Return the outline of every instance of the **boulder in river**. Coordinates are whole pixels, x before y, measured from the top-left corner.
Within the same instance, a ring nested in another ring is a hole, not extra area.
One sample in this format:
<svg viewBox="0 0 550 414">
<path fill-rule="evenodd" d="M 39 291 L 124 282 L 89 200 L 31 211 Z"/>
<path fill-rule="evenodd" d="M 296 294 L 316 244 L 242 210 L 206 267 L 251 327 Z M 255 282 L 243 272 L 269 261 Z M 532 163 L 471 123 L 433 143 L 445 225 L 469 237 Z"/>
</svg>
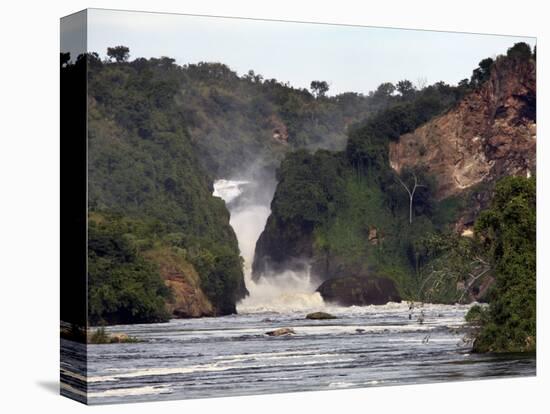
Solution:
<svg viewBox="0 0 550 414">
<path fill-rule="evenodd" d="M 317 320 L 336 319 L 337 319 L 337 317 L 331 314 L 324 312 L 314 312 L 306 315 L 306 319 Z"/>
<path fill-rule="evenodd" d="M 398 292 L 394 281 L 388 278 L 380 277 L 344 276 L 344 277 L 329 279 L 322 283 L 317 290 L 326 302 L 332 303 L 336 303 L 343 306 L 351 306 L 382 305 L 391 302 L 401 302 L 401 298 Z"/>
<path fill-rule="evenodd" d="M 266 335 L 271 336 L 281 336 L 294 335 L 295 333 L 295 331 L 291 328 L 278 328 L 277 330 L 271 331 L 266 332 Z"/>
</svg>

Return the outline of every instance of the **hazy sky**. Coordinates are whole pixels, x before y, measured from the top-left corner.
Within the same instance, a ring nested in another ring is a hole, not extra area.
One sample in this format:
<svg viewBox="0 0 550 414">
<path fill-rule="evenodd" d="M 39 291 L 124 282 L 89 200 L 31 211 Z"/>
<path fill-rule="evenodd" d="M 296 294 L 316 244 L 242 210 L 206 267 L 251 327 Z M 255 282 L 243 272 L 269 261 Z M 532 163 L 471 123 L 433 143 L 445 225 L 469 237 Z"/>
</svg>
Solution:
<svg viewBox="0 0 550 414">
<path fill-rule="evenodd" d="M 535 38 L 364 27 L 252 20 L 90 9 L 88 13 L 88 49 L 104 56 L 108 46 L 123 45 L 130 47 L 131 58 L 168 56 L 176 59 L 178 64 L 196 63 L 202 61 L 225 63 L 240 75 L 251 69 L 267 78 L 274 78 L 297 87 L 309 87 L 311 80 L 324 80 L 330 83 L 330 94 L 352 91 L 367 93 L 383 82 L 395 82 L 407 78 L 414 83 L 424 77 L 429 84 L 440 80 L 454 84 L 470 75 L 481 59 L 505 53 L 508 48 L 520 40 L 535 46 Z"/>
</svg>

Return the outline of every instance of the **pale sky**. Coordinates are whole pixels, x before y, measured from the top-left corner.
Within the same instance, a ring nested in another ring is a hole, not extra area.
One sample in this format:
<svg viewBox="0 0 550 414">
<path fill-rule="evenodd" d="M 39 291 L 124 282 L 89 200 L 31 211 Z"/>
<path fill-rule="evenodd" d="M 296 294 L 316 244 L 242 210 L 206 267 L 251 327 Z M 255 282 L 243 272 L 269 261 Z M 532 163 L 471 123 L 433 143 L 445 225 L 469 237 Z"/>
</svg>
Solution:
<svg viewBox="0 0 550 414">
<path fill-rule="evenodd" d="M 89 9 L 88 14 L 88 51 L 97 52 L 104 58 L 108 46 L 124 45 L 130 48 L 131 58 L 168 56 L 174 58 L 179 65 L 203 61 L 224 63 L 241 75 L 251 69 L 267 78 L 274 78 L 283 82 L 288 81 L 292 86 L 309 88 L 311 80 L 326 80 L 330 85 L 329 95 L 349 91 L 367 93 L 383 82 L 395 82 L 407 78 L 414 83 L 423 78 L 430 84 L 441 80 L 453 84 L 469 76 L 481 59 L 502 54 L 516 42 L 522 41 L 534 46 L 537 39 L 523 37 L 349 26 L 242 19 Z"/>
</svg>

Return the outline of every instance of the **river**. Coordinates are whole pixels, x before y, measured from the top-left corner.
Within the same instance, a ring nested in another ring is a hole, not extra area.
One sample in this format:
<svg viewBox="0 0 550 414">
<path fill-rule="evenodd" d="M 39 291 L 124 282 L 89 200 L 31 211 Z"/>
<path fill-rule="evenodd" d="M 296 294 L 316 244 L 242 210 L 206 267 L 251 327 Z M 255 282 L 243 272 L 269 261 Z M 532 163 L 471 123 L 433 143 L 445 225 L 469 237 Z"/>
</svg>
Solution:
<svg viewBox="0 0 550 414">
<path fill-rule="evenodd" d="M 214 194 L 223 197 L 231 211 L 231 223 L 236 232 L 245 265 L 245 279 L 250 296 L 237 305 L 238 314 L 222 317 L 172 320 L 168 323 L 112 326 L 106 329 L 110 332 L 123 332 L 142 341 L 137 343 L 98 345 L 87 345 L 87 363 L 78 355 L 83 353 L 84 345 L 62 339 L 62 388 L 64 393 L 78 397 L 77 384 L 82 382 L 87 371 L 88 402 L 92 404 L 225 396 L 392 385 L 535 375 L 536 363 L 534 356 L 520 354 L 510 355 L 474 354 L 462 328 L 469 305 L 418 305 L 411 311 L 407 303 L 359 307 L 338 307 L 323 303 L 307 271 L 300 274 L 286 272 L 266 281 L 255 283 L 250 276 L 250 267 L 256 241 L 269 214 L 269 206 L 262 202 L 236 203 L 237 199 L 248 182 L 243 180 L 216 182 Z M 320 310 L 329 312 L 338 318 L 330 320 L 306 320 L 305 313 Z M 265 334 L 277 328 L 293 328 L 295 335 L 273 337 Z"/>
</svg>

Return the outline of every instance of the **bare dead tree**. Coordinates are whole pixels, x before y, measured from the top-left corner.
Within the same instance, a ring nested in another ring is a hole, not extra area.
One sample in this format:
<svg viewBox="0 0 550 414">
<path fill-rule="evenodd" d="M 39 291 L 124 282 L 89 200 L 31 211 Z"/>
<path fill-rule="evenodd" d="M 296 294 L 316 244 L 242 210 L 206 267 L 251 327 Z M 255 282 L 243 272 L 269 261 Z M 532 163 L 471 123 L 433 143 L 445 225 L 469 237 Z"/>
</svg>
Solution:
<svg viewBox="0 0 550 414">
<path fill-rule="evenodd" d="M 418 90 L 420 90 L 424 89 L 427 85 L 428 81 L 426 77 L 419 77 L 417 80 L 416 85 Z"/>
<path fill-rule="evenodd" d="M 414 198 L 415 193 L 417 189 L 421 187 L 426 187 L 423 185 L 418 184 L 418 180 L 417 179 L 416 174 L 412 173 L 413 175 L 414 180 L 414 184 L 412 187 L 412 189 L 408 186 L 401 180 L 397 174 L 396 173 L 396 177 L 399 182 L 403 187 L 405 189 L 409 196 L 409 223 L 412 224 L 412 209 Z"/>
<path fill-rule="evenodd" d="M 465 267 L 456 268 L 452 263 L 452 259 L 447 257 L 448 266 L 443 269 L 439 270 L 432 269 L 422 283 L 419 289 L 420 293 L 430 290 L 436 290 L 442 285 L 449 282 L 456 283 L 460 281 L 464 283 L 461 294 L 457 302 L 461 304 L 465 296 L 470 292 L 476 281 L 489 273 L 492 269 L 490 263 L 479 255 L 474 255 Z"/>
</svg>

